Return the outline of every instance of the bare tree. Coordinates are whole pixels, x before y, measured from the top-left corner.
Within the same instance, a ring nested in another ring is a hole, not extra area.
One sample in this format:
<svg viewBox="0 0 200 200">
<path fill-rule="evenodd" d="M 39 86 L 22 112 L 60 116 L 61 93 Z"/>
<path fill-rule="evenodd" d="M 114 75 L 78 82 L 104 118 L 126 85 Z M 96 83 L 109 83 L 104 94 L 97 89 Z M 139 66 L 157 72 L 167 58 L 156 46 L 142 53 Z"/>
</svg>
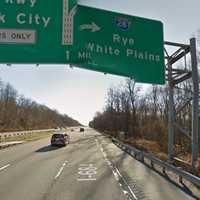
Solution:
<svg viewBox="0 0 200 200">
<path fill-rule="evenodd" d="M 5 84 L 0 80 L 0 131 L 7 131 L 35 129 L 64 127 L 67 126 L 79 125 L 79 123 L 66 115 L 60 115 L 57 111 L 49 109 L 47 106 L 39 104 L 21 95 L 18 95 L 18 92 L 9 84 Z"/>
<path fill-rule="evenodd" d="M 137 129 L 138 125 L 137 112 L 137 102 L 139 97 L 138 94 L 139 96 L 140 87 L 137 86 L 135 81 L 130 79 L 127 79 L 126 82 L 125 86 L 125 90 L 126 90 L 128 94 L 131 107 L 131 122 L 129 136 L 135 136 L 135 138 L 138 134 L 138 127 Z"/>
</svg>

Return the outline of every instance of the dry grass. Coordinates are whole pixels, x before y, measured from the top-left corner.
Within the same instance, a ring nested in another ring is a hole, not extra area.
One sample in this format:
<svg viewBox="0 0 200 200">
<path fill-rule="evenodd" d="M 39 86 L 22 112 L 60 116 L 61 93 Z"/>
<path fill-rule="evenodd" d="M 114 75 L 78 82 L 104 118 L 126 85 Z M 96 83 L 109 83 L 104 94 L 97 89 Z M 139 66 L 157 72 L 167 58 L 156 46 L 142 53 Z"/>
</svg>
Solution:
<svg viewBox="0 0 200 200">
<path fill-rule="evenodd" d="M 133 139 L 129 140 L 125 140 L 125 142 L 134 146 L 137 148 L 146 152 L 159 153 L 160 151 L 160 147 L 158 143 L 157 142 L 143 139 Z"/>
<path fill-rule="evenodd" d="M 52 135 L 52 132 L 43 132 L 39 133 L 35 133 L 24 135 L 17 136 L 11 137 L 2 138 L 1 142 L 5 142 L 20 141 L 32 141 L 41 139 L 49 137 Z"/>
<path fill-rule="evenodd" d="M 153 153 L 155 156 L 164 161 L 167 161 L 168 159 L 167 153 L 163 152 L 158 142 L 154 141 L 147 140 L 143 139 L 130 139 L 128 140 L 124 140 L 124 142 L 129 144 L 141 150 L 146 152 Z M 185 162 L 181 162 L 175 161 L 174 162 L 177 166 L 182 168 L 185 170 L 195 174 L 196 175 L 200 176 L 200 159 L 199 157 L 197 169 L 196 170 L 192 169 L 191 164 L 191 154 L 187 153 L 185 153 L 181 155 L 180 154 L 179 159 L 180 159 L 184 161 Z"/>
</svg>

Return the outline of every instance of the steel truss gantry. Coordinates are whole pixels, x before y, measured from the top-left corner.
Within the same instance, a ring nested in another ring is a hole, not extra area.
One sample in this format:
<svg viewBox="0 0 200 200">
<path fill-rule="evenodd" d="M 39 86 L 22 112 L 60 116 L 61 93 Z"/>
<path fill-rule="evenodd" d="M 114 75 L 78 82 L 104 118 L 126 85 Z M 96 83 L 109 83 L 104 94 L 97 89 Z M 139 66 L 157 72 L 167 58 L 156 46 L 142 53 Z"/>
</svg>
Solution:
<svg viewBox="0 0 200 200">
<path fill-rule="evenodd" d="M 198 141 L 199 139 L 198 134 L 198 126 L 199 96 L 199 83 L 198 68 L 197 59 L 196 42 L 196 38 L 190 39 L 190 44 L 183 44 L 171 42 L 165 42 L 165 48 L 166 70 L 166 79 L 168 83 L 169 109 L 168 124 L 168 157 L 169 161 L 172 161 L 174 157 L 174 153 L 173 149 L 174 145 L 174 133 L 175 127 L 179 129 L 182 133 L 191 138 L 192 148 L 192 166 L 195 167 L 198 159 L 199 144 Z M 189 79 L 192 79 L 192 88 L 191 95 L 181 107 L 177 110 L 175 109 L 174 98 L 174 89 L 179 87 L 177 85 L 184 82 Z M 176 123 L 176 115 L 188 105 L 192 100 L 192 123 L 191 121 L 192 127 L 192 133 L 190 134 L 183 128 Z M 187 68 L 181 69 L 177 68 L 175 64 L 183 58 L 186 65 L 187 63 L 186 57 L 189 53 L 191 57 L 191 69 L 188 70 Z M 169 54 L 169 48 L 174 48 L 176 49 L 173 53 Z"/>
</svg>

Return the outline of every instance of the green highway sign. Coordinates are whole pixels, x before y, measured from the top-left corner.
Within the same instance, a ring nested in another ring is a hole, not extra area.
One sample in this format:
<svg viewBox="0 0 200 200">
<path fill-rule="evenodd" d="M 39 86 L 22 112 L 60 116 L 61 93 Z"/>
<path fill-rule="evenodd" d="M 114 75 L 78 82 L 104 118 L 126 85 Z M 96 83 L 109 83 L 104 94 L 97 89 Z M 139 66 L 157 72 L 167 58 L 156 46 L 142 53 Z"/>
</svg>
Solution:
<svg viewBox="0 0 200 200">
<path fill-rule="evenodd" d="M 65 64 L 70 62 L 76 62 L 77 58 L 69 57 L 70 51 L 71 53 L 73 41 L 73 18 L 76 13 L 76 0 L 6 0 L 1 0 L 0 3 L 0 63 L 21 63 L 56 64 Z"/>
<path fill-rule="evenodd" d="M 163 26 L 161 22 L 117 13 L 98 9 L 85 6 L 77 5 L 77 0 L 51 0 L 47 1 L 43 0 L 0 0 L 0 63 L 39 64 L 74 64 L 79 67 L 91 70 L 107 73 L 130 77 L 139 82 L 158 84 L 164 84 L 165 80 L 165 75 L 163 37 Z"/>
<path fill-rule="evenodd" d="M 98 9 L 80 5 L 78 5 L 78 10 L 74 20 L 74 36 L 76 43 L 74 49 L 76 50 L 77 56 L 84 63 L 77 66 L 79 67 L 97 71 L 107 73 L 125 76 L 135 79 L 138 82 L 158 84 L 165 84 L 164 46 L 163 37 L 163 26 L 161 22 L 117 13 Z"/>
</svg>

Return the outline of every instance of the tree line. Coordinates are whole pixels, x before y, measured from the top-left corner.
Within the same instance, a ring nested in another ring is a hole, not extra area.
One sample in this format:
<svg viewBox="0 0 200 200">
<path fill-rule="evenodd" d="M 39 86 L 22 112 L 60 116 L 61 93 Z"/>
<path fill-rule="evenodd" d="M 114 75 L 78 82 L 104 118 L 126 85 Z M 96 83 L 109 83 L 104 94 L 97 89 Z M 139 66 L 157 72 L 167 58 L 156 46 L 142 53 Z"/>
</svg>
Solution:
<svg viewBox="0 0 200 200">
<path fill-rule="evenodd" d="M 150 86 L 145 91 L 132 80 L 128 79 L 125 82 L 117 86 L 109 88 L 107 94 L 105 107 L 102 112 L 97 112 L 95 116 L 89 125 L 91 127 L 116 137 L 120 137 L 120 133 L 124 133 L 125 139 L 130 141 L 133 140 L 142 139 L 155 142 L 159 145 L 160 151 L 167 153 L 168 129 L 168 90 L 167 86 Z M 178 85 L 180 86 L 174 90 L 174 99 L 175 109 L 177 113 L 175 131 L 175 152 L 177 155 L 184 152 L 191 152 L 191 133 L 192 103 L 191 99 L 192 89 L 191 79 L 185 82 Z M 185 134 L 181 131 L 184 130 Z"/>
<path fill-rule="evenodd" d="M 128 79 L 125 82 L 114 87 L 109 88 L 107 94 L 105 107 L 102 112 L 97 112 L 93 119 L 89 124 L 92 127 L 96 129 L 107 133 L 118 138 L 123 131 L 126 139 L 134 141 L 138 139 L 141 139 L 154 142 L 159 145 L 160 151 L 167 153 L 168 129 L 168 113 L 169 105 L 168 86 L 158 86 L 152 85 L 145 91 L 132 80 Z M 191 131 L 192 123 L 191 125 L 192 113 L 192 81 L 190 79 L 177 85 L 174 89 L 174 109 L 176 113 L 175 122 L 174 146 L 175 154 L 176 155 L 191 153 Z M 197 54 L 198 64 L 200 68 L 200 28 L 196 35 L 197 41 Z M 179 68 L 182 69 L 182 65 L 184 64 L 185 69 L 191 70 L 191 65 L 189 61 L 185 59 L 186 62 L 181 64 Z M 200 136 L 199 141 L 200 143 Z"/>
<path fill-rule="evenodd" d="M 5 131 L 27 130 L 42 129 L 47 129 L 61 127 L 71 126 L 75 126 L 80 125 L 80 123 L 66 115 L 62 115 L 57 111 L 51 109 L 44 105 L 39 104 L 36 102 L 19 94 L 15 88 L 11 85 L 0 80 L 0 132 Z"/>
</svg>

